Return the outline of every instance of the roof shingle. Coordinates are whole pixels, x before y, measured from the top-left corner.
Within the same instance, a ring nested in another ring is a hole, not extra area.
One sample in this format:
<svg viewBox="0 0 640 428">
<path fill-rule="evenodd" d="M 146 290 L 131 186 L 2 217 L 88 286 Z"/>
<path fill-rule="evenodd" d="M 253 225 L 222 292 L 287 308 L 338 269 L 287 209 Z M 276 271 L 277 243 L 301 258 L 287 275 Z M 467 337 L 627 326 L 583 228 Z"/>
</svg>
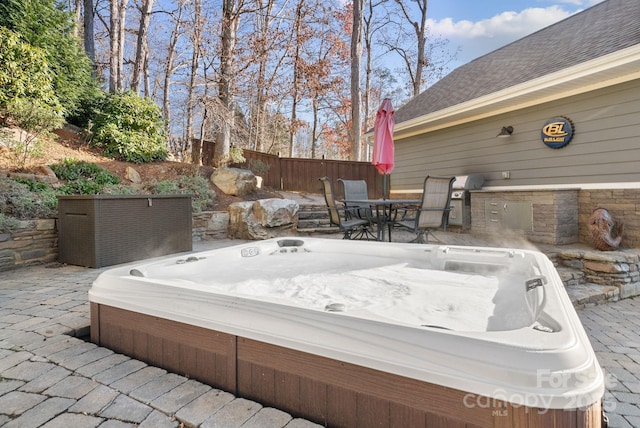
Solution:
<svg viewBox="0 0 640 428">
<path fill-rule="evenodd" d="M 547 75 L 640 43 L 640 0 L 606 0 L 601 3 L 476 59 L 456 69 L 398 109 L 395 114 L 395 122 L 399 123 L 431 113 Z"/>
</svg>

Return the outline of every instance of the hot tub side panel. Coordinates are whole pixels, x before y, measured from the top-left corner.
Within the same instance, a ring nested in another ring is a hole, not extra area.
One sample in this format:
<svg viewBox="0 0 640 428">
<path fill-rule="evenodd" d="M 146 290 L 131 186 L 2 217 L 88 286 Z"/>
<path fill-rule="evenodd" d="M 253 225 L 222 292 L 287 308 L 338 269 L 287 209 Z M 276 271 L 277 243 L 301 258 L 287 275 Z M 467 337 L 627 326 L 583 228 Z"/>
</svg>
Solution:
<svg viewBox="0 0 640 428">
<path fill-rule="evenodd" d="M 466 428 L 481 427 L 504 428 L 546 428 L 552 426 L 567 428 L 599 428 L 601 424 L 601 404 L 596 403 L 586 409 L 540 409 L 516 405 L 454 389 L 384 372 L 245 338 L 238 337 L 237 351 L 238 363 L 238 395 L 284 410 L 290 413 L 316 422 L 324 426 L 346 428 L 360 426 L 398 427 L 407 428 L 455 427 Z"/>
<path fill-rule="evenodd" d="M 236 340 L 235 336 L 169 320 L 99 304 L 91 303 L 91 341 L 95 343 L 144 362 L 200 381 L 207 384 L 216 386 L 230 392 L 236 391 Z"/>
<path fill-rule="evenodd" d="M 585 409 L 557 410 L 542 410 L 515 405 L 453 389 L 267 343 L 91 302 L 91 340 L 95 343 L 181 375 L 185 375 L 239 396 L 245 397 L 330 427 L 376 426 L 394 428 L 460 427 L 525 428 L 545 428 L 551 426 L 571 428 L 599 428 L 601 424 L 601 406 L 598 402 Z"/>
<path fill-rule="evenodd" d="M 438 426 L 445 427 L 493 427 L 493 411 L 502 410 L 501 403 L 495 408 L 475 408 L 464 405 L 466 392 L 386 373 L 360 366 L 245 338 L 238 337 L 238 395 L 249 398 L 330 427 L 406 427 L 417 428 Z"/>
</svg>

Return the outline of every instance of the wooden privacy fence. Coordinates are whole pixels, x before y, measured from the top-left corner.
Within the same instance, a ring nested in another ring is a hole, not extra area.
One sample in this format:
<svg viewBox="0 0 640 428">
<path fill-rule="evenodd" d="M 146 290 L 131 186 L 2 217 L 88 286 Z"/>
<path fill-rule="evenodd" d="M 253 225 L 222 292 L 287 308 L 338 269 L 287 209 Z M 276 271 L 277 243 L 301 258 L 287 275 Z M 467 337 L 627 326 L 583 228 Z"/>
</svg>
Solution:
<svg viewBox="0 0 640 428">
<path fill-rule="evenodd" d="M 338 178 L 355 180 L 360 179 L 367 181 L 370 198 L 382 198 L 383 186 L 383 176 L 368 162 L 344 161 L 319 159 L 290 158 L 244 149 L 243 154 L 246 162 L 229 165 L 233 167 L 251 169 L 263 178 L 263 185 L 270 187 L 277 190 L 313 193 L 322 193 L 321 183 L 318 178 L 326 176 L 330 177 L 334 184 L 334 189 L 338 198 L 343 197 L 343 188 L 337 181 Z M 214 142 L 204 140 L 202 149 L 203 155 L 203 164 L 211 165 L 213 158 L 210 154 L 214 153 Z M 264 169 L 257 172 L 256 169 Z"/>
</svg>

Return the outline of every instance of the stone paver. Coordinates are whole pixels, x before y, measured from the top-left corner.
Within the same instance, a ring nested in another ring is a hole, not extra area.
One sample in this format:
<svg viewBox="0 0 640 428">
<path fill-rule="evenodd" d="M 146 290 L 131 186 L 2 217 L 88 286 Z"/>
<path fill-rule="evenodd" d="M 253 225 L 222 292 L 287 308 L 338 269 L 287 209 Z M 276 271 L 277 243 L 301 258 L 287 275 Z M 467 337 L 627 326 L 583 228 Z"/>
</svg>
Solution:
<svg viewBox="0 0 640 428">
<path fill-rule="evenodd" d="M 57 397 L 52 397 L 44 401 L 20 414 L 20 416 L 14 419 L 5 425 L 6 428 L 38 428 L 66 410 L 74 403 L 74 400 Z"/>
<path fill-rule="evenodd" d="M 616 302 L 593 306 L 579 310 L 578 314 L 588 335 L 600 364 L 605 374 L 606 390 L 604 401 L 604 408 L 609 420 L 609 427 L 614 428 L 639 427 L 640 419 L 640 344 L 634 339 L 630 341 L 629 336 L 635 337 L 635 330 L 637 326 L 629 320 L 636 319 L 640 316 L 640 298 L 631 298 Z"/>
<path fill-rule="evenodd" d="M 264 408 L 258 403 L 239 398 L 201 383 L 97 346 L 80 338 L 89 333 L 89 308 L 87 294 L 92 282 L 103 270 L 54 265 L 54 267 L 36 266 L 0 273 L 0 398 L 0 427 L 32 427 L 169 428 L 207 424 L 228 428 L 248 421 L 250 427 L 289 427 L 292 419 L 288 414 L 276 409 Z M 306 420 L 303 428 L 319 427 Z"/>
<path fill-rule="evenodd" d="M 172 428 L 182 426 L 257 428 L 261 427 L 312 428 L 320 426 L 306 420 L 292 417 L 287 413 L 250 401 L 122 355 L 63 333 L 77 335 L 87 334 L 90 321 L 87 294 L 92 282 L 103 270 L 54 265 L 56 267 L 36 266 L 1 273 L 0 286 L 0 427 L 98 427 L 103 428 L 134 427 Z M 579 309 L 578 313 L 605 373 L 607 382 L 604 405 L 612 428 L 640 427 L 640 298 L 630 298 Z"/>
</svg>

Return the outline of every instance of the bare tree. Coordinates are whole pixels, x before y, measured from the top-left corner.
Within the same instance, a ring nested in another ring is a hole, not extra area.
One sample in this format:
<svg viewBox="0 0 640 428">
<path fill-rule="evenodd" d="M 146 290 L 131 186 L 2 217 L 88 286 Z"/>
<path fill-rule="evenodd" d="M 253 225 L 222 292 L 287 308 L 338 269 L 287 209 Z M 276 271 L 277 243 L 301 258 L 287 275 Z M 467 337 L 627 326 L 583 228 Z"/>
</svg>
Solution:
<svg viewBox="0 0 640 428">
<path fill-rule="evenodd" d="M 122 91 L 124 86 L 124 57 L 126 34 L 126 18 L 127 6 L 128 0 L 120 0 L 118 11 L 118 18 L 119 22 L 118 29 L 118 69 L 118 83 L 117 87 L 119 91 Z"/>
<path fill-rule="evenodd" d="M 153 6 L 154 0 L 144 0 L 140 11 L 141 15 L 138 29 L 136 50 L 133 68 L 133 74 L 131 84 L 131 89 L 139 94 L 141 79 L 145 72 L 144 66 L 147 61 L 148 44 L 147 35 L 151 18 L 151 13 Z"/>
<path fill-rule="evenodd" d="M 123 71 L 124 53 L 126 10 L 128 0 L 110 0 L 110 24 L 109 28 L 110 44 L 110 48 L 109 63 L 110 67 L 109 84 L 109 91 L 113 93 L 122 91 L 123 85 Z"/>
<path fill-rule="evenodd" d="M 84 0 L 83 5 L 84 10 L 83 17 L 83 35 L 84 49 L 86 54 L 92 62 L 94 69 L 94 74 L 96 69 L 96 65 L 94 33 L 94 15 L 93 0 Z"/>
<path fill-rule="evenodd" d="M 187 103 L 186 107 L 187 113 L 185 135 L 185 150 L 193 137 L 193 126 L 195 103 L 195 89 L 201 53 L 201 40 L 203 23 L 201 13 L 202 0 L 193 0 L 193 20 L 192 43 L 192 51 L 190 75 L 189 79 Z M 201 164 L 201 146 L 199 142 L 193 143 L 191 152 L 192 158 L 192 163 L 197 164 Z"/>
<path fill-rule="evenodd" d="M 350 65 L 350 40 L 344 36 L 346 28 L 350 28 L 351 22 L 351 15 L 347 13 L 340 13 L 334 12 L 328 20 L 325 12 L 318 16 L 316 24 L 312 29 L 316 41 L 307 47 L 308 57 L 304 69 L 304 80 L 308 95 L 311 99 L 313 116 L 311 130 L 311 155 L 314 159 L 318 153 L 320 134 L 327 129 L 321 125 L 321 119 L 329 112 L 337 117 L 343 116 L 342 111 L 351 109 L 348 92 L 347 76 Z M 323 6 L 318 5 L 316 10 L 322 10 Z M 344 141 L 348 143 L 348 137 Z"/>
<path fill-rule="evenodd" d="M 362 93 L 360 81 L 361 76 L 362 46 L 363 10 L 364 0 L 353 0 L 353 23 L 351 39 L 351 132 L 351 160 L 360 161 L 361 145 L 361 105 Z"/>
<path fill-rule="evenodd" d="M 413 29 L 417 48 L 416 57 L 412 58 L 409 50 L 403 49 L 400 45 L 394 49 L 403 59 L 406 65 L 412 81 L 413 92 L 413 96 L 418 95 L 422 89 L 423 81 L 423 69 L 429 64 L 425 54 L 425 50 L 427 31 L 426 25 L 428 5 L 428 0 L 395 0 L 400 9 L 401 13 Z M 413 3 L 419 12 L 418 20 L 414 20 L 409 4 Z"/>
<path fill-rule="evenodd" d="M 220 52 L 220 72 L 218 88 L 218 96 L 220 104 L 223 109 L 223 119 L 220 124 L 216 139 L 215 158 L 215 166 L 222 166 L 227 165 L 230 159 L 231 139 L 231 131 L 234 121 L 233 83 L 234 63 L 234 54 L 237 38 L 237 33 L 243 5 L 243 0 L 222 0 L 222 21 Z"/>
<path fill-rule="evenodd" d="M 110 19 L 109 34 L 110 44 L 109 67 L 109 92 L 113 93 L 118 91 L 118 79 L 119 75 L 118 66 L 118 50 L 119 42 L 118 44 L 119 28 L 118 5 L 118 0 L 110 0 Z"/>
<path fill-rule="evenodd" d="M 372 102 L 379 98 L 380 88 L 375 88 L 376 94 L 374 94 L 374 88 L 372 84 L 372 74 L 374 70 L 373 64 L 374 56 L 374 38 L 377 32 L 381 30 L 389 21 L 388 16 L 386 12 L 381 20 L 375 12 L 376 8 L 380 8 L 387 0 L 367 0 L 366 7 L 366 11 L 363 18 L 363 31 L 364 51 L 366 56 L 364 76 L 363 115 L 362 130 L 365 132 L 370 129 L 373 124 L 371 119 L 374 115 L 372 113 Z"/>
<path fill-rule="evenodd" d="M 265 122 L 268 115 L 267 104 L 271 98 L 274 90 L 274 80 L 280 69 L 285 55 L 277 53 L 282 51 L 279 46 L 283 37 L 283 33 L 280 28 L 282 20 L 278 18 L 282 10 L 275 10 L 276 0 L 255 0 L 255 28 L 254 35 L 250 38 L 251 50 L 255 56 L 254 62 L 258 64 L 254 81 L 256 86 L 251 92 L 255 92 L 255 103 L 251 110 L 250 122 L 251 138 L 250 146 L 259 151 L 263 151 L 265 147 Z"/>
<path fill-rule="evenodd" d="M 164 76 L 162 86 L 162 109 L 165 126 L 165 134 L 170 137 L 171 110 L 170 107 L 170 92 L 172 81 L 172 76 L 175 71 L 175 67 L 176 47 L 181 33 L 183 22 L 182 17 L 184 6 L 183 1 L 178 1 L 177 10 L 170 14 L 174 23 L 169 39 L 168 49 L 164 66 Z"/>
<path fill-rule="evenodd" d="M 289 156 L 293 156 L 295 137 L 298 128 L 297 124 L 298 120 L 298 106 L 301 96 L 301 71 L 302 65 L 301 50 L 301 46 L 305 43 L 306 33 L 303 29 L 303 21 L 305 0 L 299 0 L 296 5 L 292 35 L 293 49 L 292 61 L 293 65 L 292 78 L 292 86 L 291 95 L 292 99 L 291 110 L 291 123 L 289 139 Z"/>
<path fill-rule="evenodd" d="M 293 155 L 299 138 L 304 150 L 317 155 L 326 153 L 356 160 L 363 160 L 361 132 L 369 127 L 376 100 L 398 90 L 402 82 L 410 82 L 412 92 L 431 78 L 434 65 L 432 42 L 424 26 L 427 0 L 357 0 L 353 5 L 333 0 L 222 0 L 214 2 L 190 0 L 65 0 L 70 11 L 84 7 L 85 45 L 88 56 L 93 48 L 97 77 L 108 77 L 110 92 L 122 91 L 125 86 L 156 98 L 162 109 L 167 132 L 181 135 L 179 153 L 191 147 L 194 162 L 200 162 L 198 146 L 189 146 L 195 133 L 217 141 L 215 160 L 221 166 L 229 161 L 231 145 Z M 400 55 L 401 69 L 390 71 L 376 66 L 385 56 Z M 167 19 L 150 18 L 156 12 L 164 12 Z M 417 34 L 430 43 L 416 43 Z M 387 8 L 394 12 L 390 17 L 384 14 Z M 302 129 L 311 131 L 303 136 Z"/>
</svg>

